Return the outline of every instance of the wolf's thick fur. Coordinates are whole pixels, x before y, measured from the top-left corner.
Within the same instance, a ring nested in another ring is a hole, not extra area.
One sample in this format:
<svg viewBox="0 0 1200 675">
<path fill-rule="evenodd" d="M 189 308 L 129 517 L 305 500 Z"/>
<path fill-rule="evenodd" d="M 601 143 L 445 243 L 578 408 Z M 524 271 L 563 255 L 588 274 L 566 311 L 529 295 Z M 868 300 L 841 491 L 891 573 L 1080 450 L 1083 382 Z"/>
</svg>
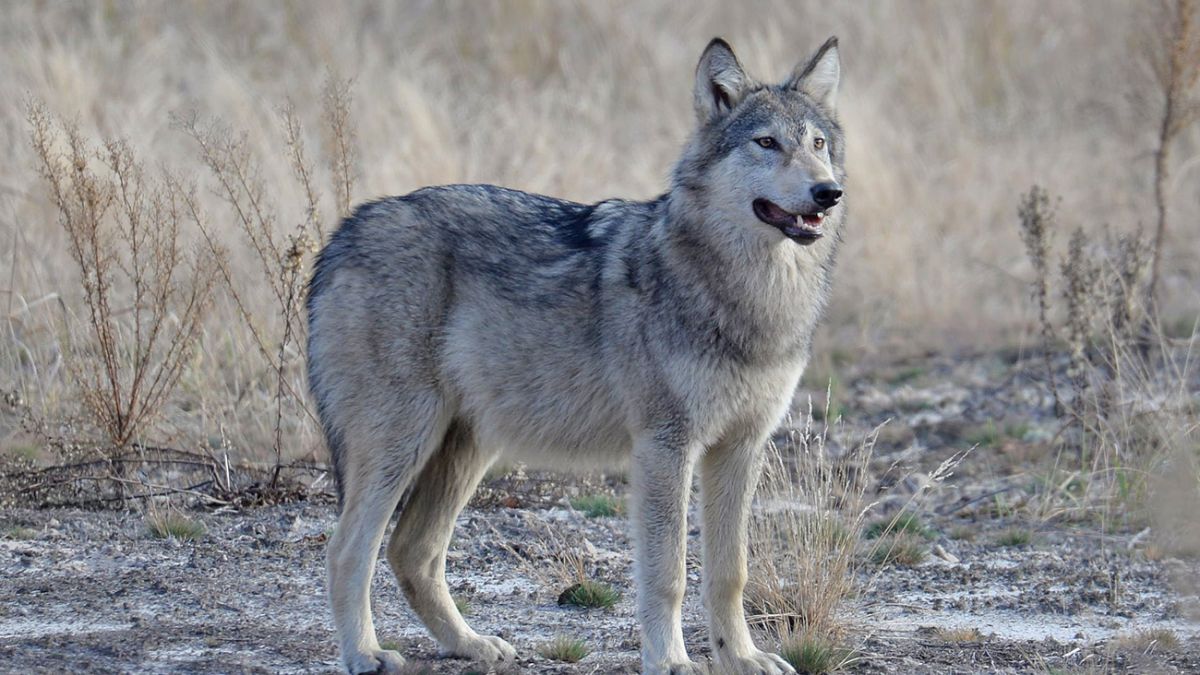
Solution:
<svg viewBox="0 0 1200 675">
<path fill-rule="evenodd" d="M 501 456 L 537 465 L 566 467 L 630 465 L 638 602 L 645 673 L 690 672 L 680 621 L 685 582 L 686 509 L 693 467 L 699 465 L 702 490 L 704 587 L 715 664 L 719 672 L 792 673 L 783 659 L 755 648 L 742 611 L 747 521 L 765 439 L 783 418 L 809 355 L 811 337 L 824 302 L 844 211 L 838 204 L 845 148 L 834 111 L 840 66 L 833 38 L 782 85 L 761 85 L 746 74 L 726 42 L 713 40 L 697 66 L 694 101 L 699 123 L 675 168 L 670 191 L 649 203 L 614 200 L 586 205 L 490 186 L 437 186 L 363 205 L 341 224 L 317 262 L 308 298 L 310 382 L 336 469 L 342 508 L 328 554 L 329 591 L 344 664 L 351 672 L 394 671 L 404 660 L 377 643 L 369 602 L 370 579 L 388 521 L 405 491 L 409 493 L 387 547 L 387 558 L 412 608 L 448 653 L 492 662 L 513 660 L 515 650 L 502 639 L 475 634 L 456 610 L 444 577 L 445 555 L 456 517 L 489 465 Z"/>
</svg>

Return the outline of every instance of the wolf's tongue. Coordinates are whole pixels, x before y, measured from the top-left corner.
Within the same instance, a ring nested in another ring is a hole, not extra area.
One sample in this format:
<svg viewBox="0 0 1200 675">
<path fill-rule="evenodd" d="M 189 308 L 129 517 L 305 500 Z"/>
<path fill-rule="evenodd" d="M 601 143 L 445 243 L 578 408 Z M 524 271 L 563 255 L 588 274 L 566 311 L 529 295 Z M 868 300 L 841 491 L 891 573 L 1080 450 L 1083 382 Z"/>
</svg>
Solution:
<svg viewBox="0 0 1200 675">
<path fill-rule="evenodd" d="M 774 220 L 783 221 L 793 220 L 794 222 L 795 217 L 772 202 L 768 201 L 765 206 L 765 209 L 769 217 Z"/>
<path fill-rule="evenodd" d="M 805 225 L 820 225 L 824 214 L 816 214 L 814 215 L 802 215 L 801 219 Z"/>
</svg>

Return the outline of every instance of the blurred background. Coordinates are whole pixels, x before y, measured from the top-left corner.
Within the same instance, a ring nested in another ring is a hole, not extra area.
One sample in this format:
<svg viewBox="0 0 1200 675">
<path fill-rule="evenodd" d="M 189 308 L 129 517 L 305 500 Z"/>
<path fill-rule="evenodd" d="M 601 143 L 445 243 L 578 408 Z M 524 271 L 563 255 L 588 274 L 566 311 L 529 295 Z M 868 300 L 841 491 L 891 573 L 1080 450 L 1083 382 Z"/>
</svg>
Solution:
<svg viewBox="0 0 1200 675">
<path fill-rule="evenodd" d="M 584 201 L 609 197 L 648 198 L 661 192 L 681 146 L 694 125 L 690 92 L 695 61 L 711 36 L 724 36 L 759 79 L 781 79 L 830 35 L 840 36 L 844 73 L 839 109 L 848 135 L 850 219 L 819 351 L 854 358 L 981 350 L 1032 343 L 1037 312 L 1030 300 L 1031 267 L 1022 249 L 1017 216 L 1019 197 L 1037 183 L 1051 194 L 1062 227 L 1125 232 L 1154 227 L 1154 160 L 1164 97 L 1157 71 L 1168 42 L 1159 13 L 1144 3 L 1104 0 L 1046 3 L 1037 1 L 907 2 L 445 2 L 7 2 L 0 18 L 0 137 L 7 159 L 0 168 L 0 305 L 8 308 L 10 333 L 23 338 L 4 347 L 0 384 L 49 409 L 64 400 L 70 378 L 58 367 L 63 317 L 78 311 L 79 285 L 67 254 L 65 234 L 37 167 L 24 100 L 42 101 L 50 115 L 77 121 L 85 138 L 124 138 L 149 169 L 165 168 L 197 183 L 197 199 L 216 235 L 227 240 L 229 264 L 249 312 L 268 331 L 281 321 L 249 251 L 192 138 L 171 121 L 172 112 L 218 122 L 253 156 L 265 203 L 283 231 L 305 220 L 307 199 L 294 177 L 278 111 L 290 101 L 312 157 L 331 153 L 323 125 L 323 84 L 329 75 L 350 80 L 354 202 L 440 183 L 487 182 Z M 219 293 L 190 363 L 167 417 L 168 435 L 193 433 L 197 414 L 207 435 L 231 435 L 248 444 L 271 436 L 271 423 L 254 412 L 268 405 L 271 367 L 229 301 Z M 1200 144 L 1188 130 L 1174 144 L 1168 199 L 1171 219 L 1163 265 L 1164 322 L 1192 326 L 1199 303 Z M 330 171 L 321 159 L 314 164 L 326 232 L 337 216 Z M 301 449 L 315 447 L 311 426 L 305 420 L 292 430 Z M 302 390 L 300 358 L 287 367 Z"/>
</svg>

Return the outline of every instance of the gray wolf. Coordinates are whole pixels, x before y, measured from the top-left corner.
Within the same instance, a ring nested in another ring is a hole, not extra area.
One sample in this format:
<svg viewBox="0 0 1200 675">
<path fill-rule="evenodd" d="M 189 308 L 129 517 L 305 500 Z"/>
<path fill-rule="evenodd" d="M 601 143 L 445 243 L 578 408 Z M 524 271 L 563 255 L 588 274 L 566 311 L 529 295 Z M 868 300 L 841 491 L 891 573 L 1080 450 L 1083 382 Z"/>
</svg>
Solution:
<svg viewBox="0 0 1200 675">
<path fill-rule="evenodd" d="M 810 353 L 811 338 L 826 299 L 843 220 L 844 144 L 835 109 L 840 70 L 836 39 L 830 39 L 781 85 L 761 84 L 746 73 L 728 43 L 716 38 L 705 49 L 695 72 L 694 99 L 697 124 L 675 167 L 668 192 L 648 202 L 613 200 L 582 204 L 485 185 L 440 186 L 362 205 L 341 223 L 315 264 L 308 295 L 310 383 L 336 473 L 342 511 L 328 550 L 328 590 L 344 666 L 352 673 L 398 671 L 404 660 L 378 644 L 368 598 L 374 563 L 391 516 L 404 497 L 385 555 L 412 609 L 448 654 L 500 664 L 516 656 L 508 642 L 473 632 L 455 608 L 444 575 L 446 552 L 456 517 L 490 464 L 500 458 L 548 467 L 627 466 L 630 475 L 637 600 L 644 673 L 693 673 L 681 630 L 681 604 L 685 589 L 686 511 L 694 468 L 700 473 L 704 588 L 714 669 L 730 673 L 791 673 L 784 659 L 756 648 L 744 618 L 742 596 L 747 577 L 746 529 L 765 441 L 784 417 Z"/>
</svg>

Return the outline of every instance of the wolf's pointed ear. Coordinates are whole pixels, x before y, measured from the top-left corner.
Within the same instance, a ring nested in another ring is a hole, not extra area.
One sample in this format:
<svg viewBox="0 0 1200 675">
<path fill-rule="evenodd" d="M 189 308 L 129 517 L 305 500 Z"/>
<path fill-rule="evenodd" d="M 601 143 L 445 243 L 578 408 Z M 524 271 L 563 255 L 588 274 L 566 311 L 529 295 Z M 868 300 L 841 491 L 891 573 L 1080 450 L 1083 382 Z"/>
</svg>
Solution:
<svg viewBox="0 0 1200 675">
<path fill-rule="evenodd" d="M 727 114 L 734 108 L 750 87 L 751 83 L 729 44 L 719 38 L 714 38 L 708 45 L 701 56 L 696 71 L 694 93 L 694 104 L 699 120 L 703 124 Z"/>
<path fill-rule="evenodd" d="M 785 86 L 805 93 L 832 112 L 836 109 L 836 99 L 840 76 L 840 60 L 838 52 L 838 40 L 836 36 L 828 39 L 817 51 L 806 64 L 797 67 Z"/>
</svg>

